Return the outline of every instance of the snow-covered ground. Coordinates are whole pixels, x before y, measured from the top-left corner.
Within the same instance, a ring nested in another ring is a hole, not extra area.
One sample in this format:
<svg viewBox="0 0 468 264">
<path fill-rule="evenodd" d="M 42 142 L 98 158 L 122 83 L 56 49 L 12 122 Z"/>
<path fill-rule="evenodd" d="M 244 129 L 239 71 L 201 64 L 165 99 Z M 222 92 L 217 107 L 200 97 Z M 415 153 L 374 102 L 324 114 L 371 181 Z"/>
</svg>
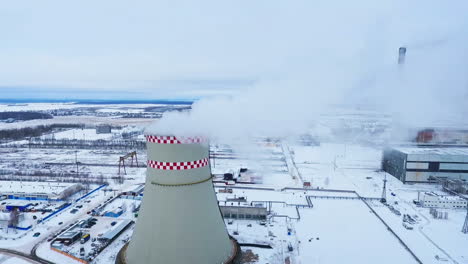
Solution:
<svg viewBox="0 0 468 264">
<path fill-rule="evenodd" d="M 75 139 L 82 140 L 96 140 L 103 139 L 101 140 L 108 139 L 106 140 L 112 139 L 113 135 L 113 133 L 106 133 L 100 134 L 96 133 L 96 129 L 69 129 L 71 130 L 63 131 L 43 136 L 42 137 L 42 138 L 47 139 L 53 139 L 51 138 L 58 140 L 63 139 L 67 139 L 71 140 Z"/>
<path fill-rule="evenodd" d="M 153 119 L 145 118 L 122 118 L 108 117 L 86 116 L 57 116 L 52 119 L 48 119 L 32 120 L 20 122 L 10 123 L 2 123 L 1 126 L 2 129 L 15 129 L 29 127 L 35 127 L 41 125 L 66 124 L 72 124 L 95 125 L 105 124 L 116 125 L 136 125 L 140 126 L 145 127 L 155 121 Z"/>
<path fill-rule="evenodd" d="M 252 183 L 227 186 L 221 183 L 215 183 L 218 200 L 222 202 L 229 198 L 244 196 L 250 202 L 271 202 L 271 213 L 265 226 L 260 221 L 244 220 L 225 221 L 229 232 L 241 243 L 251 243 L 271 246 L 271 248 L 243 247 L 244 252 L 250 251 L 257 264 L 303 263 L 417 263 L 404 244 L 424 263 L 468 263 L 468 236 L 460 232 L 467 211 L 447 209 L 448 219 L 433 219 L 428 209 L 417 207 L 411 202 L 418 197 L 418 192 L 431 191 L 441 192 L 439 186 L 427 184 L 405 185 L 393 177 L 380 171 L 382 147 L 379 143 L 384 141 L 388 134 L 389 117 L 372 113 L 340 113 L 338 117 L 334 115 L 324 116 L 319 124 L 315 125 L 310 134 L 319 145 L 300 144 L 297 139 L 286 138 L 279 141 L 259 139 L 247 146 L 240 144 L 227 146 L 220 142 L 211 144 L 212 152 L 218 157 L 211 160 L 212 172 L 218 175 L 247 168 Z M 86 150 L 7 148 L 1 148 L 0 170 L 15 173 L 47 174 L 52 173 L 76 175 L 76 161 L 80 162 L 78 169 L 80 173 L 86 173 L 88 177 L 107 181 L 110 185 L 79 202 L 74 202 L 72 206 L 43 224 L 36 224 L 31 231 L 16 239 L 0 239 L 0 248 L 10 248 L 29 254 L 34 245 L 40 243 L 37 252 L 39 256 L 58 263 L 77 263 L 69 258 L 51 250 L 47 239 L 63 230 L 71 224 L 89 217 L 88 212 L 124 190 L 131 190 L 145 181 L 145 168 L 128 167 L 123 186 L 117 183 L 119 157 L 125 155 L 128 151 L 107 149 Z M 135 124 L 133 128 L 114 133 L 140 131 L 152 120 L 102 117 L 55 117 L 51 120 L 38 120 L 7 124 L 1 124 L 2 128 L 52 123 Z M 112 264 L 118 251 L 132 235 L 133 227 L 126 231 L 100 254 L 92 263 Z M 55 133 L 55 139 L 95 139 L 110 140 L 114 134 L 96 134 L 94 129 L 73 129 Z M 139 205 L 139 200 L 114 199 L 102 212 L 124 207 L 128 210 L 116 220 L 125 219 L 136 220 L 130 209 Z M 108 229 L 116 219 L 98 216 L 98 223 L 91 231 L 93 238 Z M 402 215 L 397 215 L 376 199 L 381 198 L 383 179 L 387 179 L 387 203 L 400 211 Z M 411 230 L 406 229 L 403 225 L 404 213 L 418 219 Z M 146 151 L 138 151 L 138 162 L 143 165 L 146 160 Z M 119 110 L 112 106 L 104 106 L 101 112 L 114 112 Z M 290 188 L 302 188 L 304 182 L 311 182 L 311 189 L 303 190 Z M 14 258 L 4 259 L 10 263 L 22 263 Z M 232 193 L 221 193 L 224 188 L 232 188 Z M 72 246 L 74 255 L 81 245 Z M 71 213 L 72 208 L 79 209 L 75 214 Z M 139 111 L 136 106 L 128 111 Z M 37 238 L 32 235 L 37 232 L 41 233 Z M 39 182 L 34 189 L 42 187 Z M 363 201 L 359 197 L 371 198 Z M 309 208 L 310 201 L 314 207 Z M 390 232 L 386 225 L 395 233 Z"/>
<path fill-rule="evenodd" d="M 64 109 L 87 108 L 99 108 L 101 112 L 116 111 L 123 108 L 131 110 L 139 110 L 148 107 L 167 106 L 163 104 L 102 104 L 98 105 L 92 104 L 87 104 L 65 103 L 19 103 L 17 104 L 0 104 L 0 111 L 36 111 L 55 110 Z"/>
<path fill-rule="evenodd" d="M 298 240 L 298 248 L 299 254 L 297 263 L 390 263 L 417 263 L 398 241 L 374 215 L 369 210 L 360 200 L 314 200 L 314 209 L 300 209 L 301 221 L 295 224 L 295 233 Z"/>
<path fill-rule="evenodd" d="M 23 258 L 17 257 L 13 255 L 0 253 L 0 263 L 3 264 L 28 264 L 35 263 Z"/>
</svg>

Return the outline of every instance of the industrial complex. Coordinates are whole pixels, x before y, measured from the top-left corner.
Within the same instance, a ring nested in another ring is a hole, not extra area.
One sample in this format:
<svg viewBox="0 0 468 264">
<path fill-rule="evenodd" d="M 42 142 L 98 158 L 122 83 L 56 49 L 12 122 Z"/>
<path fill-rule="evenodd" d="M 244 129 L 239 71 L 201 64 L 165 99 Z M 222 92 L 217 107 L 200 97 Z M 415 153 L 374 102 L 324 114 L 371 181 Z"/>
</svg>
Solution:
<svg viewBox="0 0 468 264">
<path fill-rule="evenodd" d="M 368 121 L 369 113 L 357 114 L 347 126 L 357 130 L 352 133 L 372 133 L 373 143 L 368 143 L 369 137 L 350 142 L 334 136 L 342 131 L 335 120 L 346 120 L 346 115 L 326 116 L 323 121 L 331 132 L 325 136 L 310 134 L 286 138 L 256 137 L 247 142 L 228 142 L 197 135 L 161 135 L 158 130 L 149 129 L 155 114 L 152 107 L 98 105 L 66 110 L 73 115 L 72 121 L 64 119 L 39 136 L 25 139 L 5 139 L 0 142 L 1 157 L 0 170 L 0 262 L 5 251 L 21 263 L 67 264 L 224 263 L 244 264 L 339 263 L 465 263 L 468 241 L 467 180 L 468 148 L 462 141 L 446 142 L 441 140 L 440 131 L 436 143 L 409 138 L 404 144 L 388 146 L 384 128 L 389 126 L 387 117 L 375 112 L 372 123 Z M 85 124 L 67 124 L 78 120 L 81 112 L 85 115 L 96 113 L 97 120 L 81 119 Z M 141 119 L 122 118 L 130 108 Z M 52 114 L 63 114 L 65 110 L 52 110 Z M 18 126 L 21 122 L 5 123 Z"/>
</svg>

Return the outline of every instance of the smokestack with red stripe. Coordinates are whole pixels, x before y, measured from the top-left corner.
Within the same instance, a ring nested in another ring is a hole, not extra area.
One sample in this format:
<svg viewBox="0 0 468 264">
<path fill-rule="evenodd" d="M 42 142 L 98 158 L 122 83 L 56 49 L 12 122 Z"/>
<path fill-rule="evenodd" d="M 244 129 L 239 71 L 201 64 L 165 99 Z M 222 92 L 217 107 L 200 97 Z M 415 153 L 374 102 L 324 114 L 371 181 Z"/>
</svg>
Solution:
<svg viewBox="0 0 468 264">
<path fill-rule="evenodd" d="M 208 264 L 231 263 L 238 252 L 236 242 L 229 237 L 219 209 L 212 182 L 212 177 L 209 162 L 209 149 L 207 139 L 200 137 L 183 137 L 146 135 L 148 160 L 147 174 L 143 200 L 133 236 L 127 248 L 123 249 L 117 261 L 121 263 L 136 264 L 164 264 L 198 263 Z"/>
</svg>

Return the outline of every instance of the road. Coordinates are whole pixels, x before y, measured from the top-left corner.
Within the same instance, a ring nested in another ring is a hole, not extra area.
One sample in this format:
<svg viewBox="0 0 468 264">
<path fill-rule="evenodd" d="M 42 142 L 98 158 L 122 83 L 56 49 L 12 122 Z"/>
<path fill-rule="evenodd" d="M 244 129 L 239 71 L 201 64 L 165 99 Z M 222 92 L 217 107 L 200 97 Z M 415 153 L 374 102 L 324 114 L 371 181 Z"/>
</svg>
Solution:
<svg viewBox="0 0 468 264">
<path fill-rule="evenodd" d="M 13 256 L 31 262 L 29 263 L 38 264 L 54 264 L 54 263 L 40 258 L 36 256 L 32 256 L 28 254 L 14 250 L 8 249 L 0 249 L 0 253 L 7 255 Z"/>
</svg>

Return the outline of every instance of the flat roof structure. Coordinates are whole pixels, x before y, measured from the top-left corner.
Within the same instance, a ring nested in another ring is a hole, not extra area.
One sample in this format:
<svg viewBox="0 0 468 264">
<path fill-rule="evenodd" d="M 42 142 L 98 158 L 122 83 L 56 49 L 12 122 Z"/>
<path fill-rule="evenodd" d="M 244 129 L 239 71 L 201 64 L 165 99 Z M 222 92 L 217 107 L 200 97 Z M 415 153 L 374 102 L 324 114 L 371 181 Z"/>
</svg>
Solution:
<svg viewBox="0 0 468 264">
<path fill-rule="evenodd" d="M 100 239 L 103 240 L 112 240 L 127 228 L 133 221 L 127 219 L 120 222 L 120 223 L 116 225 L 114 229 L 111 230 L 106 232 Z"/>
<path fill-rule="evenodd" d="M 414 155 L 460 155 L 464 156 L 468 155 L 468 148 L 460 147 L 418 147 L 414 146 L 416 147 L 394 147 L 393 149 L 400 151 L 407 154 Z"/>
<path fill-rule="evenodd" d="M 57 239 L 72 239 L 76 237 L 77 236 L 81 236 L 81 232 L 79 231 L 67 231 L 63 233 L 58 236 Z"/>
<path fill-rule="evenodd" d="M 8 181 L 0 181 L 0 194 L 6 196 L 10 199 L 38 200 L 57 199 L 62 199 L 65 192 L 69 190 L 73 193 L 73 190 L 79 190 L 80 184 L 73 183 L 51 182 Z"/>
</svg>

